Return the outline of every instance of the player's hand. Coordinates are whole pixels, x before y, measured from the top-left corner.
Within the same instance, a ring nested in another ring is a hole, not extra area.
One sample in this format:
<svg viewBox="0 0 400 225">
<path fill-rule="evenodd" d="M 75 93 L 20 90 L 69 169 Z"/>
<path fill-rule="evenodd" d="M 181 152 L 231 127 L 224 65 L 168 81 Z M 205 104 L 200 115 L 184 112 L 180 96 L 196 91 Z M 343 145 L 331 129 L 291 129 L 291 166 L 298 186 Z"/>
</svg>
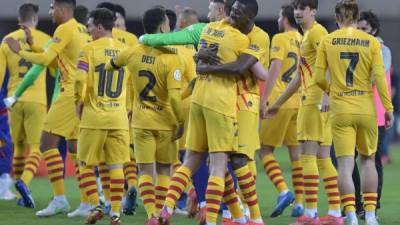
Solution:
<svg viewBox="0 0 400 225">
<path fill-rule="evenodd" d="M 21 29 L 23 29 L 23 30 L 25 34 L 25 39 L 27 43 L 31 46 L 33 45 L 33 38 L 31 32 L 31 31 L 28 27 L 24 25 L 20 25 Z"/>
<path fill-rule="evenodd" d="M 176 127 L 174 135 L 172 138 L 172 141 L 175 141 L 182 137 L 184 132 L 184 123 L 179 123 Z"/>
<path fill-rule="evenodd" d="M 17 101 L 18 100 L 16 96 L 12 95 L 14 96 L 9 97 L 4 99 L 3 101 L 5 105 L 8 109 L 11 109 L 13 106 Z"/>
<path fill-rule="evenodd" d="M 328 112 L 330 109 L 330 99 L 328 95 L 324 94 L 321 101 L 320 108 L 319 107 L 320 111 L 321 112 Z"/>
<path fill-rule="evenodd" d="M 273 104 L 273 105 L 267 108 L 267 112 L 265 117 L 268 118 L 273 118 L 279 111 L 281 106 L 276 104 Z"/>
<path fill-rule="evenodd" d="M 389 129 L 393 126 L 394 122 L 394 117 L 393 112 L 385 112 L 384 116 L 385 118 L 385 128 L 388 129 Z"/>
<path fill-rule="evenodd" d="M 18 41 L 11 37 L 10 37 L 6 39 L 5 38 L 5 42 L 8 46 L 14 53 L 18 54 L 21 49 L 20 45 Z"/>
<path fill-rule="evenodd" d="M 196 72 L 199 74 L 206 74 L 210 71 L 210 67 L 212 67 L 212 65 L 210 65 L 206 64 L 201 61 L 199 61 L 196 65 Z"/>
<path fill-rule="evenodd" d="M 217 56 L 217 48 L 215 47 L 210 47 L 208 48 L 200 48 L 196 55 L 198 61 L 199 60 L 200 60 L 208 64 L 213 65 L 217 65 L 221 64 L 221 60 L 219 56 Z"/>
<path fill-rule="evenodd" d="M 83 108 L 83 102 L 78 102 L 76 105 L 76 115 L 77 115 L 79 119 L 81 119 Z"/>
</svg>

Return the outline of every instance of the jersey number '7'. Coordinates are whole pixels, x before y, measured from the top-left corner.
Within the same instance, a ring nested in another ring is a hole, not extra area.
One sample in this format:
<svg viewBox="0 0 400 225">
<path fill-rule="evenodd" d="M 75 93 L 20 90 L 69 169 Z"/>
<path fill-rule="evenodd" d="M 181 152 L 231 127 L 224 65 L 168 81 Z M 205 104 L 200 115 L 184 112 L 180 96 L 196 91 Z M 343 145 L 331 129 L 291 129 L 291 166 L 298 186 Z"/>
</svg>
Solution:
<svg viewBox="0 0 400 225">
<path fill-rule="evenodd" d="M 350 62 L 346 72 L 346 86 L 349 87 L 353 87 L 353 80 L 354 72 L 359 61 L 359 53 L 353 52 L 340 52 L 340 59 L 345 60 L 350 60 Z"/>
</svg>

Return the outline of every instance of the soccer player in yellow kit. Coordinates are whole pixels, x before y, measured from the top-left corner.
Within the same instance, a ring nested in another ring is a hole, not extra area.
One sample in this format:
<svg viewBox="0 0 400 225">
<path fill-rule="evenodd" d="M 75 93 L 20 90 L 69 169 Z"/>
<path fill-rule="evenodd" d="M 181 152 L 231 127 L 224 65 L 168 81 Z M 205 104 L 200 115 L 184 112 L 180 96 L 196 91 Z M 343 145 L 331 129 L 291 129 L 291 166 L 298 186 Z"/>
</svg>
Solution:
<svg viewBox="0 0 400 225">
<path fill-rule="evenodd" d="M 181 83 L 183 71 L 182 69 L 183 63 L 179 55 L 172 51 L 172 49 L 157 49 L 140 44 L 133 48 L 130 48 L 111 61 L 110 65 L 115 68 L 126 65 L 132 75 L 132 79 L 134 94 L 133 117 L 135 155 L 140 172 L 139 177 L 139 191 L 148 217 L 147 224 L 158 224 L 157 219 L 158 213 L 156 208 L 156 204 L 163 204 L 170 179 L 170 169 L 178 154 L 178 144 L 177 139 L 181 137 L 183 130 L 183 115 L 181 103 Z M 152 33 L 169 32 L 169 21 L 164 8 L 155 7 L 146 11 L 143 17 L 143 25 L 146 33 Z M 157 177 L 156 183 L 153 180 L 153 176 L 156 171 Z M 156 170 L 154 172 L 154 163 Z"/>
<path fill-rule="evenodd" d="M 90 201 L 90 204 L 94 207 L 86 222 L 90 224 L 94 223 L 103 216 L 102 206 L 100 206 L 95 179 L 94 166 L 98 166 L 100 162 L 105 162 L 108 167 L 110 179 L 110 197 L 111 201 L 110 224 L 115 225 L 120 225 L 120 211 L 125 180 L 124 181 L 123 164 L 129 161 L 129 129 L 128 116 L 126 110 L 126 92 L 129 79 L 129 75 L 124 68 L 114 71 L 105 71 L 105 65 L 110 59 L 119 55 L 126 47 L 123 43 L 113 38 L 111 31 L 114 24 L 114 17 L 111 11 L 107 9 L 96 9 L 89 14 L 88 29 L 94 41 L 84 47 L 79 60 L 75 86 L 75 98 L 78 109 L 82 108 L 78 147 L 78 157 L 81 177 L 79 186 L 83 187 Z"/>
<path fill-rule="evenodd" d="M 54 6 L 53 18 L 56 23 L 59 24 L 53 36 L 53 43 L 46 52 L 38 53 L 33 53 L 25 50 L 21 50 L 19 43 L 13 39 L 6 39 L 7 43 L 12 50 L 17 53 L 26 60 L 36 64 L 49 65 L 55 58 L 61 73 L 61 85 L 59 97 L 50 108 L 45 121 L 41 138 L 40 149 L 46 162 L 48 169 L 48 173 L 54 193 L 54 198 L 45 209 L 41 210 L 36 213 L 37 216 L 49 216 L 69 211 L 69 204 L 65 196 L 63 170 L 64 172 L 64 165 L 57 147 L 57 145 L 61 137 L 65 137 L 67 141 L 69 151 L 76 156 L 76 141 L 78 134 L 79 124 L 79 120 L 75 112 L 73 81 L 76 74 L 76 66 L 80 52 L 83 47 L 87 42 L 86 35 L 79 29 L 79 25 L 73 17 L 74 9 L 76 4 L 76 0 L 54 0 L 53 6 Z"/>
<path fill-rule="evenodd" d="M 260 154 L 264 164 L 264 168 L 267 174 L 280 192 L 279 198 L 288 198 L 285 205 L 280 206 L 281 211 L 292 202 L 295 201 L 295 205 L 292 211 L 292 217 L 299 217 L 304 213 L 303 202 L 303 198 L 302 169 L 299 157 L 300 155 L 300 148 L 297 139 L 297 134 L 296 123 L 300 97 L 295 93 L 283 106 L 274 118 L 265 118 L 265 115 L 260 115 L 266 119 L 262 121 L 261 132 L 260 136 L 261 144 Z M 271 47 L 271 64 L 269 72 L 269 78 L 265 84 L 266 88 L 261 100 L 261 113 L 264 114 L 268 103 L 274 103 L 279 96 L 283 93 L 292 79 L 297 75 L 300 58 L 300 44 L 302 40 L 302 35 L 298 32 L 296 22 L 294 16 L 294 9 L 292 5 L 283 5 L 280 11 L 280 15 L 278 21 L 279 29 L 282 33 L 277 34 L 273 37 Z M 273 155 L 274 148 L 283 146 L 281 144 L 286 144 L 289 150 L 289 154 L 292 165 L 292 180 L 295 193 L 295 198 L 289 190 L 283 177 L 278 163 Z"/>
<path fill-rule="evenodd" d="M 329 99 L 318 86 L 311 82 L 314 70 L 317 48 L 322 38 L 328 33 L 325 28 L 316 22 L 315 19 L 318 7 L 318 0 L 294 0 L 293 3 L 296 22 L 300 25 L 304 32 L 300 50 L 301 52 L 300 75 L 296 76 L 288 86 L 286 90 L 269 109 L 269 112 L 276 113 L 285 101 L 298 90 L 301 84 L 301 102 L 298 114 L 297 123 L 297 138 L 301 143 L 301 154 L 300 159 L 303 169 L 303 175 L 305 199 L 305 215 L 298 218 L 294 224 L 299 225 L 306 223 L 316 223 L 320 222 L 327 223 L 332 222 L 343 223 L 340 210 L 340 198 L 337 186 L 337 172 L 332 163 L 330 156 L 330 147 L 332 143 L 329 114 L 329 107 L 327 103 Z M 319 219 L 317 217 L 318 189 L 319 185 L 320 175 L 323 180 L 328 199 L 328 215 Z"/>
<path fill-rule="evenodd" d="M 13 169 L 16 176 L 16 188 L 21 196 L 24 207 L 34 208 L 35 204 L 31 195 L 26 193 L 24 189 L 29 185 L 38 168 L 42 155 L 39 149 L 40 138 L 40 134 L 43 128 L 43 123 L 47 113 L 46 82 L 46 70 L 44 70 L 39 78 L 31 88 L 21 96 L 10 112 L 10 122 L 11 134 L 14 147 L 14 152 Z M 50 36 L 36 29 L 38 21 L 38 12 L 39 8 L 36 4 L 30 3 L 24 3 L 19 8 L 18 12 L 19 14 L 18 18 L 19 24 L 23 28 L 6 35 L 4 39 L 11 37 L 19 41 L 22 49 L 29 51 L 34 51 L 35 46 L 42 46 L 50 40 Z M 10 77 L 8 85 L 8 94 L 11 96 L 23 78 L 25 74 L 31 67 L 32 63 L 22 58 L 9 49 L 6 43 L 2 43 L 0 51 L 0 86 L 2 86 L 4 79 L 5 70 L 8 69 L 10 73 Z M 33 42 L 26 41 L 24 29 L 29 29 Z M 30 153 L 25 161 L 25 151 L 29 149 Z"/>
<path fill-rule="evenodd" d="M 366 225 L 379 225 L 375 215 L 377 195 L 377 174 L 374 161 L 377 144 L 377 136 L 376 115 L 372 85 L 375 84 L 385 109 L 385 128 L 390 128 L 393 123 L 393 107 L 388 92 L 380 43 L 376 38 L 356 28 L 359 16 L 358 2 L 354 0 L 341 0 L 335 6 L 336 19 L 339 29 L 325 37 L 321 42 L 316 61 L 316 73 L 313 79 L 319 86 L 329 93 L 331 99 L 332 121 L 332 133 L 338 164 L 339 184 L 342 203 L 346 212 L 348 225 L 358 225 L 355 206 L 354 184 L 352 178 L 354 163 L 355 146 L 360 156 L 363 173 L 363 193 Z M 325 77 L 325 72 L 328 68 L 331 75 L 330 84 Z"/>
</svg>

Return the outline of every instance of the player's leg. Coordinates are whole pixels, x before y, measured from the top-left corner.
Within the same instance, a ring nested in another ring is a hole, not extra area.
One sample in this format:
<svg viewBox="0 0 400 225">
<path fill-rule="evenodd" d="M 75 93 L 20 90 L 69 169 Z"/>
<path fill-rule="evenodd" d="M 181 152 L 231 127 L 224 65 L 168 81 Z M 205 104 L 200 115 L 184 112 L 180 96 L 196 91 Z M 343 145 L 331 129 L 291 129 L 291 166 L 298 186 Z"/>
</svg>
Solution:
<svg viewBox="0 0 400 225">
<path fill-rule="evenodd" d="M 304 205 L 303 207 L 304 199 L 304 187 L 303 172 L 303 168 L 300 161 L 301 147 L 298 145 L 289 145 L 288 147 L 292 170 L 292 183 L 295 195 L 295 200 L 294 202 L 295 204 L 292 210 L 291 216 L 294 217 L 298 217 L 303 215 L 304 213 Z"/>
<path fill-rule="evenodd" d="M 25 139 L 23 110 L 24 102 L 18 102 L 13 106 L 13 110 L 10 113 L 10 126 L 11 134 L 13 145 L 13 161 L 12 163 L 14 175 L 15 180 L 19 181 L 24 170 L 25 162 L 25 152 L 27 148 L 24 142 Z"/>
<path fill-rule="evenodd" d="M 128 190 L 126 194 L 126 199 L 125 203 L 123 207 L 123 211 L 125 215 L 132 215 L 136 213 L 137 202 L 137 175 L 138 173 L 136 160 L 134 154 L 133 134 L 133 130 L 130 135 L 131 139 L 130 148 L 130 158 L 131 156 L 130 162 L 124 165 L 124 172 L 126 181 L 128 186 Z"/>
<path fill-rule="evenodd" d="M 11 200 L 15 198 L 15 195 L 11 191 L 12 179 L 10 176 L 12 169 L 12 145 L 11 138 L 9 133 L 7 117 L 6 115 L 0 115 L 0 153 L 1 151 L 0 160 L 0 200 Z"/>
<path fill-rule="evenodd" d="M 169 181 L 170 183 L 171 164 L 159 163 L 157 161 L 156 166 L 157 178 L 155 186 L 155 199 L 156 215 L 158 215 L 162 208 L 164 204 L 168 189 Z"/>
<path fill-rule="evenodd" d="M 199 212 L 197 216 L 197 220 L 200 221 L 205 221 L 205 216 L 206 212 L 205 210 L 206 202 L 205 197 L 207 185 L 207 181 L 206 183 L 205 180 L 208 179 L 209 173 L 209 169 L 207 163 L 208 156 L 205 156 L 200 163 L 198 170 L 194 173 L 192 177 L 195 190 L 197 199 L 199 206 Z"/>
</svg>

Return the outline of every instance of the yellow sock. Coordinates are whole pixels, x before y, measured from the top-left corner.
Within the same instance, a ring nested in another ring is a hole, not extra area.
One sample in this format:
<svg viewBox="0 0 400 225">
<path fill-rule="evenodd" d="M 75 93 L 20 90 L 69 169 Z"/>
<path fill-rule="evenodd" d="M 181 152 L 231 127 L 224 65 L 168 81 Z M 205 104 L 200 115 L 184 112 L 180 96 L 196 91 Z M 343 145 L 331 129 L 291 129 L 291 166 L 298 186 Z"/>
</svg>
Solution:
<svg viewBox="0 0 400 225">
<path fill-rule="evenodd" d="M 268 154 L 264 156 L 262 160 L 264 167 L 265 172 L 279 192 L 282 192 L 288 190 L 288 187 L 282 175 L 280 167 L 273 154 Z"/>
<path fill-rule="evenodd" d="M 377 193 L 363 193 L 364 204 L 364 208 L 366 212 L 375 212 L 376 209 L 377 199 L 378 196 Z"/>
<path fill-rule="evenodd" d="M 223 199 L 224 203 L 227 207 L 231 213 L 234 220 L 235 219 L 244 218 L 244 215 L 240 207 L 239 201 L 238 200 L 238 196 L 235 190 L 234 186 L 234 182 L 230 172 L 226 172 L 225 177 L 225 188 L 223 196 Z"/>
<path fill-rule="evenodd" d="M 256 162 L 255 160 L 251 160 L 249 161 L 248 162 L 248 166 L 251 172 L 254 177 L 255 181 L 257 177 L 257 171 Z"/>
<path fill-rule="evenodd" d="M 106 201 L 109 202 L 110 202 L 110 176 L 108 166 L 104 163 L 106 162 L 101 162 L 98 167 L 100 179 L 101 181 L 103 193 Z"/>
<path fill-rule="evenodd" d="M 303 169 L 300 161 L 292 161 L 292 181 L 295 194 L 295 203 L 298 204 L 303 204 L 304 182 L 303 184 Z"/>
<path fill-rule="evenodd" d="M 338 188 L 337 172 L 330 158 L 325 158 L 323 159 L 318 159 L 317 164 L 318 162 L 318 167 L 319 171 L 324 183 L 325 191 L 327 195 L 328 198 L 329 210 L 335 210 L 340 211 L 340 196 Z"/>
<path fill-rule="evenodd" d="M 127 163 L 124 167 L 125 178 L 126 178 L 128 185 L 128 189 L 133 188 L 131 187 L 136 187 L 137 183 L 137 167 L 136 163 L 135 158 L 131 158 L 131 161 Z"/>
<path fill-rule="evenodd" d="M 79 166 L 80 182 L 80 187 L 85 193 L 88 202 L 93 206 L 95 206 L 99 205 L 99 197 L 97 189 L 96 177 L 94 172 L 94 168 L 91 166 L 81 166 L 80 168 Z"/>
<path fill-rule="evenodd" d="M 36 173 L 39 166 L 40 161 L 42 157 L 42 153 L 40 152 L 39 147 L 38 145 L 31 145 L 30 153 L 26 160 L 24 170 L 22 174 L 20 179 L 28 186 Z"/>
<path fill-rule="evenodd" d="M 25 148 L 24 144 L 18 143 L 14 143 L 13 163 L 13 168 L 15 180 L 19 180 L 24 170 L 25 162 Z"/>
<path fill-rule="evenodd" d="M 111 211 L 111 215 L 114 214 L 119 214 L 120 212 L 123 194 L 124 192 L 124 188 L 125 182 L 123 169 L 122 167 L 120 168 L 116 168 L 109 170 L 110 176 L 110 191 Z"/>
<path fill-rule="evenodd" d="M 301 155 L 301 163 L 303 167 L 304 190 L 305 194 L 305 203 L 306 209 L 317 209 L 318 197 L 319 181 L 319 177 L 317 164 L 317 160 L 316 156 L 310 155 Z"/>
<path fill-rule="evenodd" d="M 238 180 L 238 184 L 243 194 L 245 201 L 249 208 L 250 212 L 250 218 L 253 220 L 257 220 L 261 219 L 261 215 L 256 192 L 256 185 L 254 177 L 248 166 L 244 166 L 234 171 L 235 174 Z"/>
<path fill-rule="evenodd" d="M 180 197 L 182 193 L 186 188 L 189 182 L 192 175 L 192 173 L 190 169 L 186 167 L 182 166 L 181 167 L 177 169 L 177 170 L 171 178 L 170 183 L 170 185 L 168 189 L 167 196 L 165 200 L 165 205 L 170 208 L 173 209 L 175 206 L 176 202 Z"/>
<path fill-rule="evenodd" d="M 58 149 L 54 148 L 55 149 L 50 149 L 44 152 L 43 155 L 46 162 L 48 172 L 48 176 L 52 184 L 53 192 L 54 192 L 54 196 L 61 196 L 65 194 L 64 185 L 64 164 Z"/>
<path fill-rule="evenodd" d="M 344 194 L 346 195 L 341 195 L 341 201 L 344 209 L 346 213 L 353 212 L 357 211 L 356 210 L 355 203 L 355 195 L 353 194 Z"/>
<path fill-rule="evenodd" d="M 161 210 L 164 204 L 168 189 L 168 185 L 170 181 L 170 177 L 165 175 L 158 175 L 157 178 L 157 183 L 155 187 L 155 199 L 156 213 L 158 214 Z"/>
<path fill-rule="evenodd" d="M 217 222 L 218 214 L 222 198 L 224 194 L 224 184 L 225 182 L 223 178 L 215 176 L 210 176 L 208 180 L 208 183 L 206 193 L 206 220 L 207 224 L 216 224 Z"/>
<path fill-rule="evenodd" d="M 155 200 L 155 194 L 152 176 L 146 174 L 142 174 L 144 175 L 139 176 L 139 190 L 142 202 L 143 202 L 148 218 L 150 218 L 154 215 L 156 215 Z"/>
<path fill-rule="evenodd" d="M 78 162 L 77 158 L 77 154 L 75 153 L 70 153 L 71 160 L 74 162 L 75 172 L 75 176 L 78 181 L 79 185 L 80 198 L 80 202 L 86 204 L 90 204 L 89 200 L 84 189 L 81 185 L 81 177 L 80 175 Z"/>
</svg>

